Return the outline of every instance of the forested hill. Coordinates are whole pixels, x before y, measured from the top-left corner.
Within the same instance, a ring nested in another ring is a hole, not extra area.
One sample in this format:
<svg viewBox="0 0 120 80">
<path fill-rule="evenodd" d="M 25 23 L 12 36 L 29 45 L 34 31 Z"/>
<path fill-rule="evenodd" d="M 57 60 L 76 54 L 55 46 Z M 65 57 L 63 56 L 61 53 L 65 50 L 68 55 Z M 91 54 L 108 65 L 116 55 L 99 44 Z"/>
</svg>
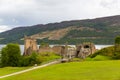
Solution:
<svg viewBox="0 0 120 80">
<path fill-rule="evenodd" d="M 49 42 L 51 44 L 63 44 L 67 42 L 70 44 L 75 44 L 83 42 L 94 42 L 96 44 L 113 44 L 114 42 L 114 38 L 119 35 L 120 35 L 120 15 L 116 15 L 118 16 L 113 16 L 100 18 L 92 19 L 81 20 L 65 21 L 58 23 L 40 24 L 32 26 L 21 27 L 15 28 L 11 30 L 1 33 L 0 34 L 0 43 L 3 44 L 14 42 L 15 43 L 23 43 L 24 41 L 23 39 L 24 35 L 30 36 L 34 37 L 38 39 L 38 42 Z"/>
</svg>

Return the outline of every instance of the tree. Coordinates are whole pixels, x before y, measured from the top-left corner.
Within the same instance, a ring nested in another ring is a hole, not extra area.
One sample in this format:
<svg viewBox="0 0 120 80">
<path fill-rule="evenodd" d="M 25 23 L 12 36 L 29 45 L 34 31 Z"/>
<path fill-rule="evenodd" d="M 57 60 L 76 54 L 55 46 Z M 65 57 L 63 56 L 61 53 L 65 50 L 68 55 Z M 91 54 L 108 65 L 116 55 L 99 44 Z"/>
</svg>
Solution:
<svg viewBox="0 0 120 80">
<path fill-rule="evenodd" d="M 10 43 L 11 44 L 7 44 L 7 46 L 2 49 L 1 54 L 1 64 L 3 67 L 6 66 L 18 66 L 19 65 L 19 61 L 21 57 L 21 55 L 20 48 L 18 44 L 14 44 Z"/>
<path fill-rule="evenodd" d="M 116 52 L 120 52 L 120 36 L 119 36 L 115 38 L 115 50 Z"/>
<path fill-rule="evenodd" d="M 34 52 L 30 55 L 26 56 L 22 56 L 20 61 L 20 65 L 18 66 L 32 66 L 36 64 L 40 64 L 42 61 L 41 60 L 42 58 L 38 53 Z"/>
<path fill-rule="evenodd" d="M 115 38 L 115 50 L 114 55 L 115 59 L 120 59 L 120 36 L 119 36 Z"/>
<path fill-rule="evenodd" d="M 1 55 L 1 66 L 7 66 L 9 61 L 8 60 L 7 47 L 3 47 L 5 48 L 2 48 Z"/>
</svg>

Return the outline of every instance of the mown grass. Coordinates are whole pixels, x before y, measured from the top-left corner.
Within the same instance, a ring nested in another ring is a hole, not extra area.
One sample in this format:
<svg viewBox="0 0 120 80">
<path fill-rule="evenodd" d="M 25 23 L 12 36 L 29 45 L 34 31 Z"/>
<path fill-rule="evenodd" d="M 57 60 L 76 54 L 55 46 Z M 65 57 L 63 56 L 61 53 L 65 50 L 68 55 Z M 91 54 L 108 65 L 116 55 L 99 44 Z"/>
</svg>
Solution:
<svg viewBox="0 0 120 80">
<path fill-rule="evenodd" d="M 0 76 L 1 76 L 9 74 L 23 70 L 27 69 L 29 67 L 3 67 L 5 68 L 0 68 Z"/>
<path fill-rule="evenodd" d="M 119 60 L 116 60 L 112 61 L 91 61 L 75 62 L 68 63 L 58 64 L 52 65 L 44 68 L 38 69 L 31 71 L 21 74 L 9 77 L 8 77 L 0 80 L 120 80 L 120 62 Z"/>
</svg>

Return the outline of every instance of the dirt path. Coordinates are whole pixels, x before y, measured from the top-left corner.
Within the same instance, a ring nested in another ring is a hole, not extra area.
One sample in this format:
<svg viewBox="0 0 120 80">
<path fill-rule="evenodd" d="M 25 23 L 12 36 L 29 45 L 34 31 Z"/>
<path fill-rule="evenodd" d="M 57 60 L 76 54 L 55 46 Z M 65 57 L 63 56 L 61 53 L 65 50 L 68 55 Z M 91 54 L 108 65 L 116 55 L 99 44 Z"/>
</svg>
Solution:
<svg viewBox="0 0 120 80">
<path fill-rule="evenodd" d="M 41 68 L 54 64 L 61 62 L 59 61 L 54 61 L 40 66 L 39 66 L 28 69 L 21 71 L 9 74 L 8 75 L 0 76 L 0 79 L 3 78 L 15 75 L 27 72 L 33 70 L 40 68 Z"/>
</svg>

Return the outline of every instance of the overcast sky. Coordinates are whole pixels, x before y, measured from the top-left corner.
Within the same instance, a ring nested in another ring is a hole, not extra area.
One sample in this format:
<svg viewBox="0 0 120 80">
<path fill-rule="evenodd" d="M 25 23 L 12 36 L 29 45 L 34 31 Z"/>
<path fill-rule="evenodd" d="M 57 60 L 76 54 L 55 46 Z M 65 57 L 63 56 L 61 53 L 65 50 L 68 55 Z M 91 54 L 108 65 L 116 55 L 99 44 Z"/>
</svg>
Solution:
<svg viewBox="0 0 120 80">
<path fill-rule="evenodd" d="M 2 32 L 6 30 L 8 30 L 15 27 L 22 26 L 33 25 L 40 24 L 44 24 L 54 22 L 58 22 L 68 20 L 75 20 L 88 19 L 88 18 L 90 19 L 98 17 L 110 16 L 115 15 L 119 15 L 120 13 L 120 0 L 0 0 L 0 32 Z"/>
</svg>

